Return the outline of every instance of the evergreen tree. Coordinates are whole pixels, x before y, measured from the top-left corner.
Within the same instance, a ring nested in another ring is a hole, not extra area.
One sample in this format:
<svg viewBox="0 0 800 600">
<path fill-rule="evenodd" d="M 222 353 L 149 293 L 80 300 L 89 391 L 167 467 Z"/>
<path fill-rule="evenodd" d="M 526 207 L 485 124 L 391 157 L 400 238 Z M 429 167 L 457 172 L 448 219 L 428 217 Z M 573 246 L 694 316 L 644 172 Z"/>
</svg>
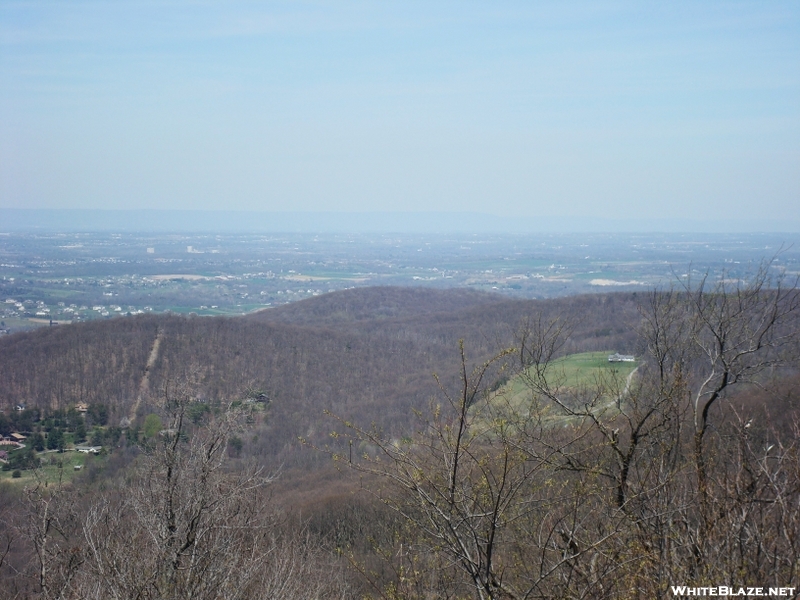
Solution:
<svg viewBox="0 0 800 600">
<path fill-rule="evenodd" d="M 75 443 L 81 443 L 86 441 L 86 429 L 85 425 L 81 419 L 78 423 L 75 429 L 74 440 Z"/>
<path fill-rule="evenodd" d="M 55 428 L 48 434 L 47 441 L 47 449 L 54 450 L 63 451 L 65 446 L 65 442 L 63 433 L 60 428 Z"/>
<path fill-rule="evenodd" d="M 34 450 L 40 452 L 45 450 L 45 441 L 44 436 L 38 432 L 27 438 L 30 445 Z"/>
</svg>

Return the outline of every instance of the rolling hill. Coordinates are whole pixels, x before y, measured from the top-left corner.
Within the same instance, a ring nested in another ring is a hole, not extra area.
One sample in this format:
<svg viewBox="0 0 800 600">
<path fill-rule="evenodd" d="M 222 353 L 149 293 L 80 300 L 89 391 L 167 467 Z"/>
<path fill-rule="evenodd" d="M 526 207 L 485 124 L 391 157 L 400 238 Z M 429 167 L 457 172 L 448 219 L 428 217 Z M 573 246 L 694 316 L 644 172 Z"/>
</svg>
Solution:
<svg viewBox="0 0 800 600">
<path fill-rule="evenodd" d="M 432 373 L 438 373 L 445 385 L 453 384 L 458 371 L 458 341 L 464 338 L 469 360 L 475 363 L 514 343 L 514 332 L 525 317 L 568 320 L 574 327 L 564 353 L 605 350 L 634 351 L 637 314 L 634 294 L 591 295 L 540 301 L 517 300 L 466 290 L 434 290 L 414 288 L 381 287 L 356 289 L 333 293 L 242 317 L 216 318 L 147 315 L 48 328 L 0 339 L 0 402 L 6 412 L 18 404 L 47 408 L 68 408 L 80 402 L 108 404 L 114 423 L 135 412 L 141 418 L 159 403 L 166 383 L 182 378 L 193 368 L 200 374 L 200 396 L 208 400 L 239 397 L 246 388 L 262 390 L 271 398 L 268 424 L 256 445 L 257 454 L 280 456 L 290 453 L 298 436 L 323 437 L 327 422 L 322 413 L 327 410 L 364 424 L 373 423 L 399 433 L 407 426 L 411 407 L 425 405 L 438 390 Z"/>
</svg>

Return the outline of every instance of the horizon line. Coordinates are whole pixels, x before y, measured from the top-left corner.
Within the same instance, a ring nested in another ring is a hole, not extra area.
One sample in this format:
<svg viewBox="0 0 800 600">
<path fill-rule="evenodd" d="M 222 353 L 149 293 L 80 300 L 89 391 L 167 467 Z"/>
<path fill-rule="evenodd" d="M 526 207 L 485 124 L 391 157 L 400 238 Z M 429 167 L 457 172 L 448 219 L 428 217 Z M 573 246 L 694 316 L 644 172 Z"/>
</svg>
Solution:
<svg viewBox="0 0 800 600">
<path fill-rule="evenodd" d="M 256 210 L 181 208 L 0 208 L 0 231 L 108 231 L 145 232 L 190 231 L 312 233 L 505 233 L 509 234 L 540 233 L 603 233 L 782 234 L 800 234 L 800 223 L 778 219 L 741 219 L 639 218 L 512 215 L 508 216 L 476 211 L 414 211 Z"/>
</svg>

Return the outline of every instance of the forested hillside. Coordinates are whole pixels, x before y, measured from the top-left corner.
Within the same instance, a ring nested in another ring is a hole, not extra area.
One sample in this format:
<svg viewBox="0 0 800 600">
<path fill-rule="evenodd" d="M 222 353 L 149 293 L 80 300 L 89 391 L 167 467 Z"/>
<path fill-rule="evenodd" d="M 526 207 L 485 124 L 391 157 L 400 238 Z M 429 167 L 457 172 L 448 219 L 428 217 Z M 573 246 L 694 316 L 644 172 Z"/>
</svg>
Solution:
<svg viewBox="0 0 800 600">
<path fill-rule="evenodd" d="M 393 598 L 513 599 L 666 597 L 674 585 L 764 585 L 791 597 L 800 562 L 800 497 L 799 436 L 800 293 L 774 285 L 763 268 L 747 283 L 706 285 L 640 295 L 614 294 L 521 302 L 481 294 L 385 288 L 350 290 L 239 318 L 144 316 L 9 336 L 0 342 L 5 433 L 13 425 L 29 434 L 8 457 L 4 470 L 17 469 L 0 487 L 0 571 L 13 598 Z M 589 351 L 617 351 L 638 358 L 623 370 L 593 355 L 589 372 L 579 365 Z M 94 447 L 77 446 L 87 436 Z M 78 455 L 100 450 L 96 459 Z"/>
<path fill-rule="evenodd" d="M 150 405 L 157 405 L 166 382 L 198 370 L 202 397 L 211 400 L 240 397 L 247 389 L 264 391 L 270 398 L 270 453 L 294 442 L 299 435 L 312 435 L 325 410 L 348 415 L 362 423 L 377 422 L 399 434 L 408 423 L 411 406 L 422 407 L 438 390 L 432 374 L 437 373 L 446 382 L 458 372 L 458 339 L 464 339 L 469 359 L 476 364 L 498 350 L 514 345 L 514 334 L 527 318 L 562 319 L 575 327 L 565 351 L 606 350 L 635 351 L 636 298 L 629 294 L 585 296 L 543 301 L 523 301 L 458 290 L 446 291 L 392 287 L 347 290 L 239 318 L 208 318 L 147 315 L 45 329 L 0 339 L 0 361 L 5 366 L 0 381 L 0 397 L 6 412 L 18 404 L 45 409 L 67 409 L 78 403 L 101 403 L 109 406 L 112 422 L 118 422 L 137 408 L 142 418 Z"/>
</svg>

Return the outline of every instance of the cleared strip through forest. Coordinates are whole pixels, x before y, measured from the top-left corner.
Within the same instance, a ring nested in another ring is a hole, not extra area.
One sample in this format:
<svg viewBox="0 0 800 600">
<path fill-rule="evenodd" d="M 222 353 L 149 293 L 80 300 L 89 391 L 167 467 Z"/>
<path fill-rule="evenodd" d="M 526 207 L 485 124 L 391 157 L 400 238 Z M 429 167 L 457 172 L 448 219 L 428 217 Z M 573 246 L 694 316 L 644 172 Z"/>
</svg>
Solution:
<svg viewBox="0 0 800 600">
<path fill-rule="evenodd" d="M 128 417 L 131 422 L 135 420 L 137 412 L 143 397 L 147 393 L 149 386 L 149 379 L 150 369 L 154 366 L 159 354 L 160 345 L 163 338 L 163 331 L 159 328 L 151 349 L 145 368 L 144 374 L 140 383 L 139 390 L 136 400 L 132 406 Z"/>
</svg>

